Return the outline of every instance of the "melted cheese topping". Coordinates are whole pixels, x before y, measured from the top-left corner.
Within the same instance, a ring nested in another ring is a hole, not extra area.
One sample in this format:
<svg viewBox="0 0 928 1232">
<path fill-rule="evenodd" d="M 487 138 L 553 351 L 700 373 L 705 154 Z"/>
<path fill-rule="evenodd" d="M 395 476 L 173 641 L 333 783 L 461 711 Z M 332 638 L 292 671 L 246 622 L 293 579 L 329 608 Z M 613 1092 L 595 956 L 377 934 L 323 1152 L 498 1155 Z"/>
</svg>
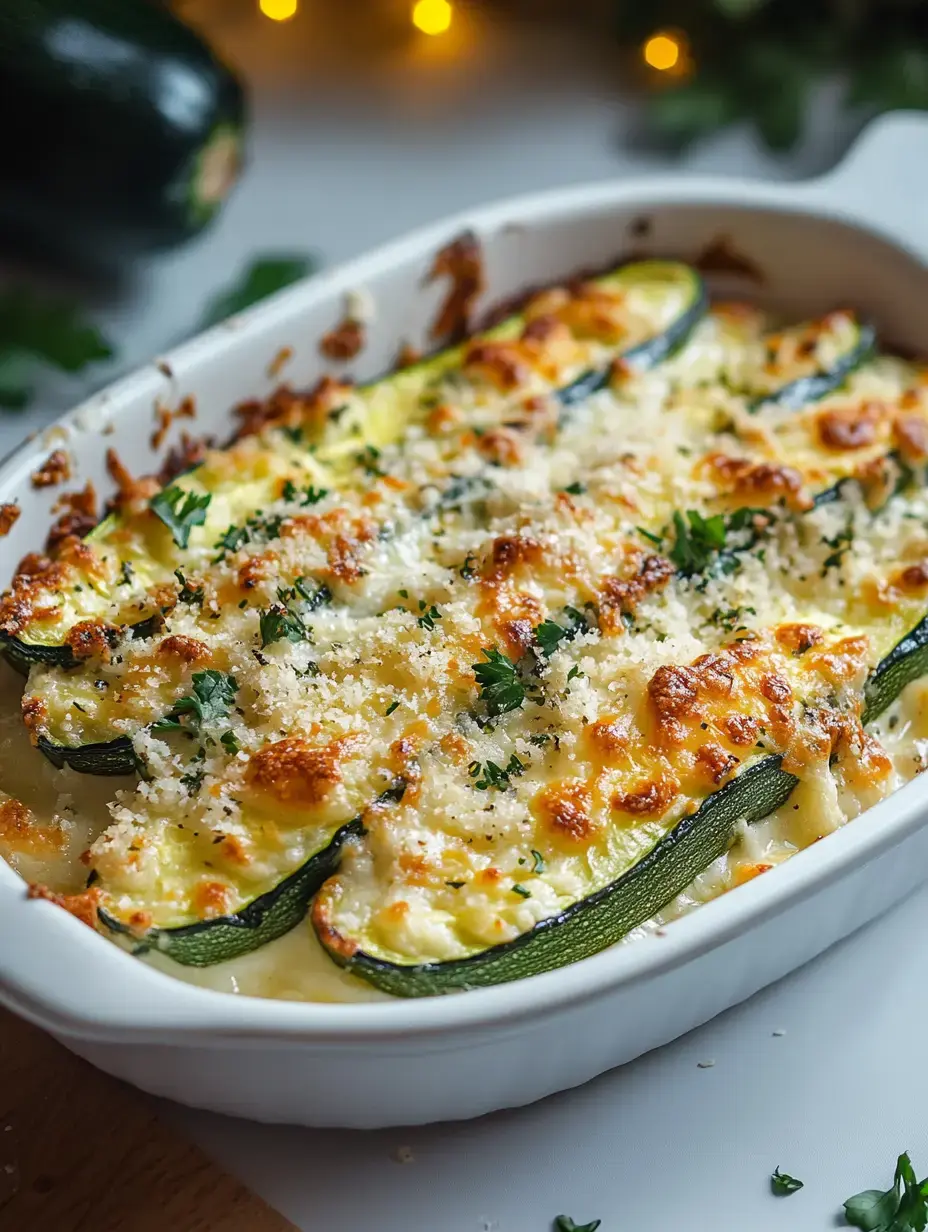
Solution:
<svg viewBox="0 0 928 1232">
<path fill-rule="evenodd" d="M 404 963 L 465 957 L 527 930 L 612 881 L 714 792 L 766 756 L 800 779 L 789 801 L 766 821 L 744 829 L 731 850 L 663 911 L 661 919 L 749 879 L 858 814 L 918 770 L 925 735 L 908 709 L 889 741 L 889 720 L 863 731 L 863 687 L 868 673 L 921 617 L 928 599 L 928 503 L 911 479 L 928 455 L 928 381 L 923 368 L 882 356 L 856 370 L 839 391 L 798 410 L 758 399 L 794 377 L 828 367 L 856 327 L 848 313 L 815 325 L 772 333 L 764 315 L 743 305 L 717 305 L 680 352 L 646 372 L 617 363 L 606 387 L 565 407 L 550 388 L 635 335 L 635 307 L 595 293 L 546 293 L 530 307 L 522 334 L 466 346 L 457 366 L 407 383 L 400 440 L 396 390 L 371 398 L 341 388 L 264 418 L 252 409 L 253 428 L 236 447 L 211 453 L 183 487 L 212 501 L 180 560 L 167 528 L 143 504 L 10 594 L 4 618 L 36 633 L 49 591 L 66 596 L 97 575 L 86 629 L 70 639 L 77 665 L 32 668 L 22 706 L 32 736 L 75 747 L 127 736 L 145 775 L 110 799 L 86 849 L 72 855 L 61 889 L 75 889 L 75 856 L 97 902 L 139 934 L 237 911 L 321 851 L 346 823 L 364 823 L 315 901 L 313 923 L 333 951 L 350 955 L 357 946 Z M 190 979 L 267 995 L 343 998 L 361 987 L 327 963 L 306 925 L 257 954 Z M 4 820 L 0 803 L 0 847 L 22 844 L 23 817 Z M 134 639 L 118 631 L 157 608 L 157 627 Z M 123 561 L 131 564 L 126 597 L 118 593 Z"/>
</svg>

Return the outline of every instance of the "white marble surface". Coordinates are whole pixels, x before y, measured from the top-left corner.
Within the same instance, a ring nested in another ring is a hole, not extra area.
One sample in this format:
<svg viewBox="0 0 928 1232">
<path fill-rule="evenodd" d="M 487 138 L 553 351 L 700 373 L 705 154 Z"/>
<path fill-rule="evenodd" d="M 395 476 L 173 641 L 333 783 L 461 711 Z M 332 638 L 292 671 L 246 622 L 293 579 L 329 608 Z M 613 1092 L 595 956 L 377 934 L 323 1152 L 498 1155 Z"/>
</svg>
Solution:
<svg viewBox="0 0 928 1232">
<path fill-rule="evenodd" d="M 928 1171 L 928 1083 L 923 1058 L 928 897 L 927 891 L 798 974 L 680 1042 L 566 1096 L 471 1124 L 382 1133 L 329 1133 L 260 1127 L 177 1109 L 165 1111 L 304 1230 L 340 1232 L 546 1232 L 556 1213 L 603 1220 L 603 1232 L 651 1232 L 712 1228 L 735 1232 L 805 1232 L 832 1227 L 842 1199 L 859 1189 L 889 1182 L 896 1153 L 908 1147 L 917 1165 Z M 118 298 L 99 302 L 99 314 L 121 343 L 123 367 L 147 358 L 191 330 L 206 299 L 257 250 L 316 249 L 329 265 L 450 210 L 517 191 L 634 173 L 662 161 L 624 148 L 632 113 L 619 97 L 619 69 L 608 48 L 585 47 L 571 37 L 492 31 L 474 19 L 451 48 L 407 47 L 363 67 L 339 70 L 326 45 L 316 45 L 310 10 L 301 26 L 271 27 L 250 16 L 250 7 L 197 3 L 257 84 L 253 152 L 249 175 L 219 225 L 200 244 L 137 269 Z M 833 163 L 852 125 L 836 123 L 827 90 L 802 148 L 789 159 L 772 159 L 741 131 L 720 136 L 690 153 L 679 167 L 774 177 L 809 175 Z M 0 453 L 93 386 L 46 382 L 39 405 L 28 416 L 0 418 Z M 776 1164 L 806 1180 L 805 1190 L 784 1200 L 771 1197 L 766 1178 Z M 398 1164 L 392 1154 L 409 1145 L 415 1162 Z"/>
</svg>

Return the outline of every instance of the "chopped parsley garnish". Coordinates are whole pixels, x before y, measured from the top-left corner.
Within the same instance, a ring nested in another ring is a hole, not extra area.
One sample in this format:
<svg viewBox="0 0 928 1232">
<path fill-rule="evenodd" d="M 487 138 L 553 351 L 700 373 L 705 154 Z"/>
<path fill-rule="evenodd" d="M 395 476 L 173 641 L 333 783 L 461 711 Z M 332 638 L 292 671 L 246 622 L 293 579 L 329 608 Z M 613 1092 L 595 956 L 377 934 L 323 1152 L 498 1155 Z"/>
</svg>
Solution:
<svg viewBox="0 0 928 1232">
<path fill-rule="evenodd" d="M 550 734 L 545 732 L 532 734 L 529 738 L 531 744 L 541 747 L 548 743 L 551 739 Z"/>
<path fill-rule="evenodd" d="M 892 1186 L 888 1191 L 868 1190 L 857 1194 L 843 1202 L 845 1218 L 849 1225 L 867 1232 L 923 1232 L 928 1224 L 928 1179 L 917 1181 L 908 1153 L 903 1153 L 898 1157 Z"/>
<path fill-rule="evenodd" d="M 468 553 L 463 563 L 459 569 L 460 576 L 465 580 L 470 580 L 477 574 L 477 557 L 472 553 Z"/>
<path fill-rule="evenodd" d="M 568 630 L 551 620 L 545 620 L 535 628 L 536 643 L 546 657 L 550 657 L 555 651 L 561 640 L 568 636 Z"/>
<path fill-rule="evenodd" d="M 716 553 L 726 546 L 726 524 L 724 516 L 719 514 L 706 518 L 697 511 L 689 510 L 685 515 L 676 510 L 673 515 L 674 544 L 668 556 L 681 573 L 690 574 L 703 572 L 711 562 Z"/>
<path fill-rule="evenodd" d="M 531 897 L 531 892 L 520 884 L 514 883 L 512 887 L 512 892 L 526 899 Z"/>
<path fill-rule="evenodd" d="M 754 517 L 767 514 L 766 510 L 749 507 L 744 507 L 727 516 L 717 514 L 707 518 L 695 510 L 689 510 L 684 514 L 678 511 L 674 512 L 672 520 L 674 543 L 668 555 L 671 561 L 684 576 L 705 572 L 725 549 L 729 549 L 718 562 L 722 573 L 732 573 L 737 567 L 737 559 L 730 554 L 733 548 L 750 546 L 742 539 L 732 546 L 728 536 L 751 529 Z"/>
<path fill-rule="evenodd" d="M 511 785 L 510 780 L 512 776 L 519 776 L 524 772 L 525 766 L 514 752 L 506 766 L 502 767 L 491 761 L 482 764 L 478 761 L 471 762 L 468 768 L 469 776 L 477 780 L 474 784 L 475 788 L 479 790 L 497 789 L 501 791 L 507 789 Z"/>
<path fill-rule="evenodd" d="M 425 601 L 419 600 L 419 607 L 422 614 L 417 619 L 418 626 L 431 632 L 435 628 L 436 624 L 442 617 L 442 613 L 433 605 L 427 608 Z"/>
<path fill-rule="evenodd" d="M 459 889 L 463 887 L 466 883 L 462 881 L 455 880 L 445 881 L 445 885 L 451 888 L 455 889 Z"/>
<path fill-rule="evenodd" d="M 539 851 L 532 849 L 530 853 L 533 859 L 533 873 L 539 874 L 543 872 L 545 868 L 545 861 L 543 856 Z"/>
<path fill-rule="evenodd" d="M 583 677 L 584 674 L 578 665 L 574 664 L 571 668 L 567 675 L 567 681 L 569 682 L 577 678 Z"/>
<path fill-rule="evenodd" d="M 572 495 L 581 495 L 586 493 L 587 489 L 586 485 L 579 481 L 575 481 L 563 489 L 565 493 Z"/>
<path fill-rule="evenodd" d="M 490 715 L 494 717 L 519 708 L 524 704 L 526 697 L 526 690 L 521 680 L 515 663 L 496 648 L 488 649 L 483 647 L 482 652 L 487 662 L 472 665 L 482 700 L 485 704 Z"/>
<path fill-rule="evenodd" d="M 838 532 L 833 538 L 823 537 L 823 542 L 833 550 L 824 560 L 821 574 L 823 578 L 831 568 L 836 568 L 840 566 L 844 556 L 853 542 L 854 536 L 852 527 L 849 523 L 843 531 Z"/>
<path fill-rule="evenodd" d="M 220 742 L 222 746 L 229 754 L 234 755 L 240 751 L 241 745 L 235 733 L 231 729 L 224 732 L 220 738 Z"/>
<path fill-rule="evenodd" d="M 121 564 L 121 579 L 118 585 L 131 585 L 134 577 L 134 572 L 131 563 L 124 560 Z"/>
<path fill-rule="evenodd" d="M 204 524 L 206 517 L 206 510 L 211 501 L 211 496 L 207 494 L 200 495 L 172 486 L 161 491 L 150 499 L 149 508 L 170 530 L 175 544 L 182 548 L 187 548 L 191 531 L 196 526 Z"/>
<path fill-rule="evenodd" d="M 803 1187 L 803 1182 L 787 1174 L 780 1171 L 779 1167 L 776 1167 L 770 1178 L 772 1192 L 776 1195 L 781 1196 L 785 1196 L 796 1192 Z"/>
<path fill-rule="evenodd" d="M 188 795 L 192 796 L 197 794 L 205 778 L 205 770 L 199 769 L 181 776 L 180 781 L 187 791 Z"/>
<path fill-rule="evenodd" d="M 329 493 L 329 489 L 317 488 L 310 484 L 304 489 L 301 504 L 305 506 L 312 506 L 322 501 Z"/>
<path fill-rule="evenodd" d="M 299 503 L 304 507 L 315 505 L 325 498 L 329 493 L 329 489 L 317 488 L 311 483 L 301 490 L 289 479 L 284 482 L 282 490 L 282 498 L 287 501 L 294 502 L 300 497 Z"/>
<path fill-rule="evenodd" d="M 261 613 L 259 623 L 262 649 L 280 640 L 285 640 L 294 643 L 310 640 L 307 629 L 298 615 L 281 602 Z"/>
<path fill-rule="evenodd" d="M 381 451 L 373 445 L 368 444 L 360 454 L 356 455 L 356 461 L 367 473 L 373 477 L 381 477 L 386 473 L 379 467 L 379 460 L 381 456 Z"/>
<path fill-rule="evenodd" d="M 653 533 L 640 526 L 635 527 L 641 535 L 648 541 L 658 548 L 662 547 L 664 541 L 662 536 Z"/>
<path fill-rule="evenodd" d="M 740 606 L 729 609 L 716 609 L 709 618 L 711 623 L 730 632 L 738 628 L 744 627 L 743 618 L 749 615 L 756 615 L 756 609 L 750 606 Z"/>
<path fill-rule="evenodd" d="M 571 1217 L 564 1215 L 560 1215 L 555 1218 L 554 1224 L 555 1232 L 596 1232 L 601 1225 L 601 1220 L 597 1219 L 583 1225 L 578 1225 Z"/>
<path fill-rule="evenodd" d="M 247 528 L 232 525 L 228 528 L 214 545 L 215 549 L 221 550 L 222 555 L 213 563 L 218 563 L 226 552 L 235 552 L 250 540 Z"/>
<path fill-rule="evenodd" d="M 234 677 L 213 669 L 208 669 L 194 674 L 192 678 L 192 694 L 179 698 L 166 717 L 153 723 L 151 730 L 157 732 L 186 728 L 196 733 L 205 725 L 212 725 L 227 717 L 236 695 L 238 684 Z M 185 716 L 189 719 L 185 726 L 181 721 Z"/>
<path fill-rule="evenodd" d="M 196 589 L 191 588 L 186 578 L 180 569 L 176 569 L 174 575 L 180 584 L 181 588 L 178 594 L 178 602 L 181 602 L 201 606 L 204 599 L 204 590 L 202 586 L 198 586 Z"/>
<path fill-rule="evenodd" d="M 400 706 L 401 702 L 397 700 L 392 701 L 384 713 L 386 717 L 390 716 Z"/>
</svg>

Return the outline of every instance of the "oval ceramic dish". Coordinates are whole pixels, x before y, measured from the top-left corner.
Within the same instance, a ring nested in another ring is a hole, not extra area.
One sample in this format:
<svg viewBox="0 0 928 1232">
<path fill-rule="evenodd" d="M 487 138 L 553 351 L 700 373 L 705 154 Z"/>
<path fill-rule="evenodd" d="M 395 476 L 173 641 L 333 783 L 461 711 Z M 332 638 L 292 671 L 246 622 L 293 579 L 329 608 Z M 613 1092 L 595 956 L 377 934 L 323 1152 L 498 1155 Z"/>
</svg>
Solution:
<svg viewBox="0 0 928 1232">
<path fill-rule="evenodd" d="M 778 868 L 650 935 L 549 974 L 465 994 L 409 1001 L 325 1005 L 237 997 L 189 986 L 137 961 L 51 904 L 27 900 L 23 881 L 0 864 L 0 1000 L 100 1067 L 147 1090 L 185 1103 L 263 1120 L 328 1126 L 371 1127 L 470 1117 L 532 1101 L 580 1083 L 686 1032 L 807 961 L 899 900 L 928 873 L 928 777 L 923 777 Z M 285 376 L 299 388 L 317 378 L 323 365 L 314 342 L 343 315 L 345 293 L 364 287 L 380 310 L 352 375 L 365 380 L 389 368 L 400 341 L 424 342 L 443 290 L 423 283 L 436 250 L 466 228 L 475 231 L 483 244 L 488 284 L 485 303 L 621 256 L 652 254 L 692 260 L 719 239 L 765 273 L 759 288 L 728 272 L 717 289 L 760 296 L 772 306 L 802 316 L 846 304 L 861 309 L 895 346 L 928 353 L 928 220 L 928 120 L 902 115 L 876 122 L 839 170 L 810 184 L 780 185 L 676 177 L 601 184 L 552 192 L 470 212 L 291 289 L 97 396 L 58 426 L 85 479 L 106 491 L 102 446 L 113 445 L 133 472 L 151 469 L 148 429 L 154 402 L 197 397 L 200 430 L 221 432 L 232 404 L 270 392 L 269 366 L 284 346 L 295 350 Z M 18 500 L 24 515 L 0 546 L 0 566 L 7 577 L 47 523 L 55 494 L 33 489 L 28 479 L 49 450 L 48 436 L 26 445 L 0 469 L 0 501 Z"/>
</svg>

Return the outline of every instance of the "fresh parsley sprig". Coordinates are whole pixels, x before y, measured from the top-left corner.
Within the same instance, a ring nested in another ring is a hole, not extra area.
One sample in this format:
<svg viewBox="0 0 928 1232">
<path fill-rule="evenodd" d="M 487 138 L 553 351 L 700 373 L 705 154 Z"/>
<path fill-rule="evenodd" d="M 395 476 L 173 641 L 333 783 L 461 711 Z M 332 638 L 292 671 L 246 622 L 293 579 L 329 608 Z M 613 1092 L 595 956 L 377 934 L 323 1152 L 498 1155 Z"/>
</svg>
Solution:
<svg viewBox="0 0 928 1232">
<path fill-rule="evenodd" d="M 602 1220 L 596 1219 L 586 1224 L 582 1225 L 577 1224 L 571 1217 L 564 1215 L 560 1215 L 555 1218 L 554 1224 L 555 1232 L 597 1232 L 601 1225 Z"/>
<path fill-rule="evenodd" d="M 526 690 L 521 678 L 516 664 L 496 648 L 488 649 L 483 647 L 482 652 L 486 661 L 472 665 L 481 697 L 491 717 L 496 717 L 504 713 L 520 708 L 526 700 Z"/>
<path fill-rule="evenodd" d="M 892 1186 L 888 1191 L 869 1190 L 856 1194 L 844 1202 L 845 1219 L 849 1225 L 865 1232 L 924 1232 L 928 1224 L 928 1179 L 917 1181 L 908 1153 L 904 1152 L 898 1157 Z"/>
<path fill-rule="evenodd" d="M 285 640 L 293 643 L 297 643 L 310 640 L 308 631 L 299 615 L 281 602 L 262 612 L 259 619 L 259 627 L 262 649 L 278 641 Z"/>
<path fill-rule="evenodd" d="M 173 486 L 164 489 L 150 499 L 149 508 L 170 529 L 175 545 L 184 549 L 188 547 L 191 530 L 196 526 L 204 524 L 206 517 L 206 510 L 212 499 L 210 494 L 199 495 Z"/>
<path fill-rule="evenodd" d="M 239 688 L 234 676 L 212 669 L 208 669 L 194 674 L 192 678 L 192 693 L 177 700 L 168 715 L 152 724 L 151 730 L 156 733 L 185 729 L 198 734 L 204 726 L 211 726 L 227 718 Z"/>
</svg>

